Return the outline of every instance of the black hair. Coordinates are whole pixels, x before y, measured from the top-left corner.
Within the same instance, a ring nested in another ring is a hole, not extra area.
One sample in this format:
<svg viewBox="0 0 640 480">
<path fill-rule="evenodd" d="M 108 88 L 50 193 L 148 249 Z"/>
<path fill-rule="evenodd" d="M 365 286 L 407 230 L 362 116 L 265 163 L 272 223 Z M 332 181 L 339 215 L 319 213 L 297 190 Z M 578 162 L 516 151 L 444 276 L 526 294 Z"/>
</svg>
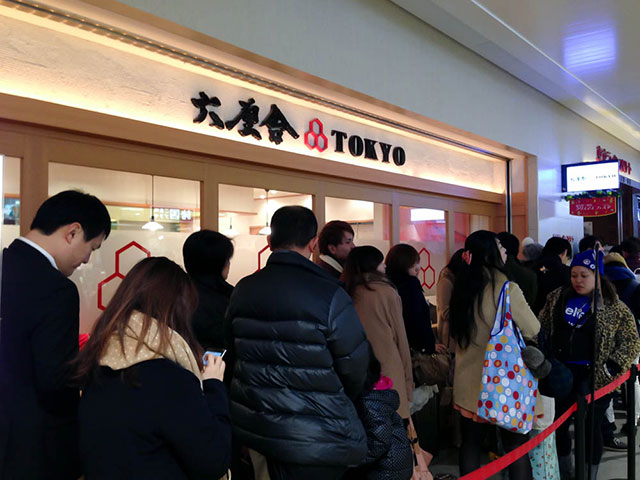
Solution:
<svg viewBox="0 0 640 480">
<path fill-rule="evenodd" d="M 621 255 L 623 254 L 623 250 L 620 244 L 615 246 L 613 246 L 609 251 L 609 253 L 617 253 Z"/>
<path fill-rule="evenodd" d="M 41 232 L 46 235 L 51 235 L 61 227 L 77 222 L 83 229 L 85 241 L 89 241 L 103 234 L 105 239 L 109 236 L 111 229 L 111 221 L 109 212 L 103 203 L 95 196 L 75 190 L 68 190 L 59 193 L 47 199 L 39 208 L 33 220 L 30 228 Z"/>
<path fill-rule="evenodd" d="M 380 379 L 381 375 L 381 365 L 379 361 L 375 355 L 370 343 L 366 340 L 369 348 L 369 361 L 364 383 L 362 391 L 362 394 L 365 394 L 372 390 L 373 388 Z"/>
<path fill-rule="evenodd" d="M 471 256 L 470 265 L 463 261 L 462 265 L 455 277 L 453 290 L 450 305 L 451 334 L 462 348 L 468 347 L 476 330 L 476 320 L 474 314 L 474 307 L 476 303 L 481 304 L 483 299 L 483 292 L 489 281 L 495 287 L 495 281 L 496 273 L 500 272 L 504 273 L 504 264 L 496 242 L 497 236 L 494 232 L 479 230 L 468 236 L 465 243 L 465 249 Z"/>
<path fill-rule="evenodd" d="M 317 221 L 315 215 L 310 209 L 300 206 L 285 206 L 278 209 L 273 215 L 271 221 L 271 232 L 270 244 L 272 249 L 284 249 L 294 247 L 301 248 L 306 246 L 317 234 Z"/>
<path fill-rule="evenodd" d="M 462 256 L 464 249 L 461 248 L 454 252 L 445 268 L 449 270 L 455 275 L 457 274 L 463 263 Z"/>
<path fill-rule="evenodd" d="M 519 239 L 514 235 L 508 232 L 500 232 L 497 236 L 501 244 L 505 248 L 507 255 L 517 256 L 519 252 L 519 248 L 520 244 Z"/>
<path fill-rule="evenodd" d="M 401 243 L 392 247 L 387 254 L 386 259 L 385 257 L 386 270 L 388 274 L 407 274 L 409 269 L 415 265 L 415 264 L 420 262 L 420 256 L 417 250 L 411 245 Z"/>
<path fill-rule="evenodd" d="M 572 245 L 568 240 L 561 237 L 552 237 L 547 240 L 542 252 L 542 255 L 546 257 L 551 256 L 559 256 L 566 250 L 568 258 L 573 258 Z"/>
<path fill-rule="evenodd" d="M 632 254 L 636 254 L 640 253 L 640 239 L 632 236 L 624 240 L 620 245 L 621 249 L 626 253 Z"/>
<path fill-rule="evenodd" d="M 600 242 L 599 238 L 593 235 L 585 235 L 580 241 L 578 246 L 579 252 L 583 252 L 587 250 L 591 250 L 595 249 L 596 243 Z"/>
<path fill-rule="evenodd" d="M 354 231 L 351 225 L 345 221 L 335 220 L 327 223 L 322 229 L 319 234 L 318 247 L 321 254 L 330 255 L 328 247 L 330 245 L 337 246 L 342 242 L 345 231 L 346 232 L 354 236 Z"/>
<path fill-rule="evenodd" d="M 341 278 L 345 285 L 346 290 L 352 297 L 358 285 L 364 285 L 366 288 L 371 289 L 368 285 L 370 281 L 385 278 L 384 274 L 377 271 L 377 267 L 383 262 L 384 256 L 380 250 L 373 246 L 354 247 L 350 252 L 344 266 Z"/>
<path fill-rule="evenodd" d="M 233 256 L 234 251 L 234 247 L 232 242 L 229 238 L 218 232 L 210 230 L 201 230 L 190 235 L 185 242 L 182 249 L 185 268 L 188 274 L 193 277 L 210 274 L 221 276 L 223 269 Z"/>
</svg>

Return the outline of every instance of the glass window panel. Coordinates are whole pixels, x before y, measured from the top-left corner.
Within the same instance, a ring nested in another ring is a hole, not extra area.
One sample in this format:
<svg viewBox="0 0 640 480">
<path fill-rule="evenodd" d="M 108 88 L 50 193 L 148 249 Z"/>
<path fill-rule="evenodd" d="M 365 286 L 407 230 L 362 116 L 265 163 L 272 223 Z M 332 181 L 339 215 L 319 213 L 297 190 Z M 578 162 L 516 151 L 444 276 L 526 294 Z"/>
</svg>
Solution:
<svg viewBox="0 0 640 480">
<path fill-rule="evenodd" d="M 420 254 L 420 261 L 421 272 L 419 276 L 424 291 L 430 302 L 435 305 L 436 286 L 438 275 L 447 262 L 447 229 L 445 212 L 441 210 L 401 206 L 399 210 L 400 242 L 412 245 Z"/>
<path fill-rule="evenodd" d="M 84 333 L 89 331 L 102 310 L 107 304 L 121 280 L 136 262 L 148 256 L 165 256 L 182 266 L 182 246 L 189 234 L 200 229 L 200 182 L 95 168 L 49 163 L 49 196 L 68 189 L 78 189 L 97 196 L 106 206 L 111 216 L 112 226 L 111 234 L 98 251 L 94 252 L 89 263 L 78 268 L 71 278 L 78 286 L 81 301 L 80 318 L 80 330 Z M 153 205 L 157 220 L 164 228 L 156 231 L 143 230 L 142 226 L 149 221 Z M 152 180 L 155 184 L 152 197 Z"/>
<path fill-rule="evenodd" d="M 276 210 L 283 206 L 296 205 L 312 208 L 312 195 L 281 191 L 256 188 L 219 184 L 219 231 L 233 239 L 235 248 L 231 264 L 228 282 L 234 285 L 242 278 L 253 273 L 264 266 L 271 252 L 268 247 L 266 236 L 270 231 L 268 227 L 271 217 Z"/>
<path fill-rule="evenodd" d="M 3 219 L 0 235 L 1 237 L 1 247 L 5 248 L 15 239 L 20 235 L 20 159 L 15 157 L 6 156 L 0 155 L 0 159 L 2 164 Z"/>
<path fill-rule="evenodd" d="M 466 213 L 454 212 L 454 252 L 461 248 L 463 248 L 467 237 L 472 233 L 479 230 L 489 230 L 490 218 L 489 216 L 469 214 Z"/>
<path fill-rule="evenodd" d="M 380 250 L 386 255 L 390 247 L 390 205 L 366 201 L 326 197 L 325 206 L 325 217 L 327 222 L 335 220 L 341 220 L 350 224 L 354 231 L 354 242 L 356 246 L 369 245 L 374 246 Z"/>
</svg>

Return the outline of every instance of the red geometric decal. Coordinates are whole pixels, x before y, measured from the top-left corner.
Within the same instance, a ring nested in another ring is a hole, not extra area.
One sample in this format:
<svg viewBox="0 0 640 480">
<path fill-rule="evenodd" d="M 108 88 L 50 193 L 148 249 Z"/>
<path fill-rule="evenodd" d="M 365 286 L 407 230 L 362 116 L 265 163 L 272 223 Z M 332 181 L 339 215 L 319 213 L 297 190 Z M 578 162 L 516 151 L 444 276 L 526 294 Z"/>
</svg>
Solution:
<svg viewBox="0 0 640 480">
<path fill-rule="evenodd" d="M 145 254 L 147 258 L 151 256 L 151 252 L 136 242 L 132 241 L 115 252 L 115 272 L 103 280 L 98 285 L 97 305 L 99 309 L 104 311 L 106 307 L 103 303 L 103 287 L 115 279 L 123 280 L 125 275 L 120 270 L 120 255 L 131 248 L 137 248 Z"/>
<path fill-rule="evenodd" d="M 328 141 L 327 137 L 323 134 L 323 124 L 317 117 L 309 122 L 309 130 L 305 133 L 304 138 L 305 145 L 310 149 L 316 149 L 321 152 L 327 149 L 328 145 Z"/>
<path fill-rule="evenodd" d="M 433 287 L 436 281 L 436 276 L 435 269 L 432 267 L 430 258 L 431 254 L 427 249 L 423 247 L 419 252 L 420 258 L 420 268 L 422 276 L 421 284 L 429 289 Z M 423 267 L 424 264 L 427 267 Z M 428 279 L 427 277 L 431 277 Z"/>
<path fill-rule="evenodd" d="M 258 269 L 255 271 L 260 271 L 262 267 L 262 254 L 269 249 L 269 244 L 267 243 L 258 253 Z"/>
</svg>

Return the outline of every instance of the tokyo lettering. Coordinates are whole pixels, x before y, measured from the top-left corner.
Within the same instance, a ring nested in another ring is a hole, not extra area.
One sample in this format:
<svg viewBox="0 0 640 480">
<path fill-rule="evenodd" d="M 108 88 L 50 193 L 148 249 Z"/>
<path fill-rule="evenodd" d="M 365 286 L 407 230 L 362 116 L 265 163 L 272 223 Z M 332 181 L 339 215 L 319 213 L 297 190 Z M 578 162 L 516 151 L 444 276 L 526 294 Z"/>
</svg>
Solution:
<svg viewBox="0 0 640 480">
<path fill-rule="evenodd" d="M 256 127 L 267 127 L 268 135 L 271 142 L 277 145 L 282 143 L 284 134 L 288 133 L 293 139 L 298 139 L 299 135 L 276 104 L 271 104 L 270 110 L 260 123 L 259 117 L 260 109 L 253 98 L 239 101 L 240 110 L 234 118 L 224 122 L 214 110 L 223 104 L 217 96 L 209 96 L 206 92 L 200 91 L 197 98 L 191 98 L 191 104 L 199 110 L 192 122 L 196 123 L 203 123 L 208 116 L 210 120 L 209 126 L 219 129 L 233 130 L 241 123 L 237 131 L 243 137 L 250 136 L 258 140 L 262 140 L 262 134 Z M 369 160 L 385 163 L 393 162 L 397 167 L 406 164 L 406 151 L 401 147 L 338 130 L 332 129 L 329 134 L 333 141 L 333 152 L 345 155 L 345 147 L 353 158 L 362 157 Z M 304 136 L 304 142 L 308 149 L 323 152 L 329 147 L 329 140 L 324 131 L 324 125 L 317 117 L 309 121 L 308 128 Z"/>
</svg>

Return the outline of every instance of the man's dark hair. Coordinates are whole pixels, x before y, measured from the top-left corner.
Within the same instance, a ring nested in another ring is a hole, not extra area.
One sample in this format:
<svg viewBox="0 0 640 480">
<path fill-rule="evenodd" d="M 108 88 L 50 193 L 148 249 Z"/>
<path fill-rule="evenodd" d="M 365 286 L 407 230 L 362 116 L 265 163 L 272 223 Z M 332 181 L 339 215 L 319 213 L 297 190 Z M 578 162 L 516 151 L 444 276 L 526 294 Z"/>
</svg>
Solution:
<svg viewBox="0 0 640 480">
<path fill-rule="evenodd" d="M 600 242 L 599 238 L 593 235 L 585 235 L 580 241 L 578 246 L 579 252 L 583 252 L 587 250 L 591 250 L 595 249 L 596 243 Z"/>
<path fill-rule="evenodd" d="M 68 190 L 59 193 L 47 199 L 39 208 L 31 225 L 31 230 L 38 230 L 46 235 L 51 235 L 61 227 L 77 222 L 83 229 L 85 241 L 89 241 L 104 233 L 105 240 L 111 232 L 111 221 L 109 212 L 103 203 L 95 196 L 75 190 Z"/>
<path fill-rule="evenodd" d="M 337 246 L 341 243 L 345 232 L 347 232 L 354 236 L 354 231 L 350 224 L 346 222 L 338 220 L 334 220 L 325 224 L 319 235 L 318 245 L 320 253 L 326 255 L 330 255 L 328 248 L 329 245 Z"/>
<path fill-rule="evenodd" d="M 630 254 L 636 254 L 640 253 L 640 239 L 632 236 L 624 240 L 620 245 L 623 252 Z"/>
<path fill-rule="evenodd" d="M 514 235 L 508 232 L 500 232 L 497 236 L 501 244 L 506 250 L 507 255 L 511 255 L 517 257 L 519 250 L 520 243 L 518 238 Z"/>
<path fill-rule="evenodd" d="M 617 253 L 621 255 L 623 254 L 623 250 L 621 246 L 619 245 L 614 245 L 609 251 L 609 253 Z"/>
<path fill-rule="evenodd" d="M 228 261 L 232 258 L 234 251 L 234 247 L 232 241 L 224 235 L 218 232 L 210 230 L 201 230 L 190 235 L 185 242 L 182 249 L 185 268 L 188 274 L 192 277 L 196 277 L 209 274 L 210 275 L 221 276 L 223 270 Z"/>
<path fill-rule="evenodd" d="M 317 221 L 315 215 L 310 209 L 300 206 L 286 206 L 278 209 L 273 215 L 271 221 L 271 236 L 270 243 L 272 249 L 282 249 L 294 247 L 301 248 L 306 246 L 317 234 Z"/>
<path fill-rule="evenodd" d="M 572 247 L 570 242 L 566 239 L 559 237 L 550 237 L 546 243 L 543 249 L 542 255 L 546 257 L 549 256 L 558 256 L 566 250 L 568 258 L 572 258 Z"/>
</svg>

